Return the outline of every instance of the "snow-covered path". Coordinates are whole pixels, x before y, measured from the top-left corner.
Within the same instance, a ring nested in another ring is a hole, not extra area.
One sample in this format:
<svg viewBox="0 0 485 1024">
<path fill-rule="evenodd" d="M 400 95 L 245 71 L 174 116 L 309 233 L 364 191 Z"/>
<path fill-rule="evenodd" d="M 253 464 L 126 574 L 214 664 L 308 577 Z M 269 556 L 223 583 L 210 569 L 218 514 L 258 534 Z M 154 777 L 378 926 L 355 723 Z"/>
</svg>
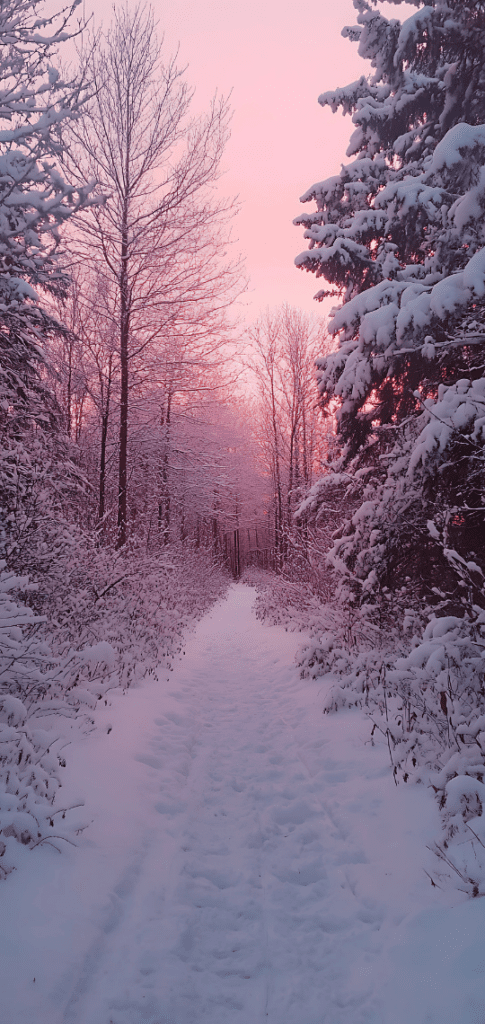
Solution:
<svg viewBox="0 0 485 1024">
<path fill-rule="evenodd" d="M 300 681 L 293 657 L 302 637 L 258 622 L 252 610 L 255 592 L 239 584 L 198 626 L 169 681 L 155 681 L 127 694 L 114 694 L 113 705 L 99 712 L 100 729 L 72 750 L 66 792 L 72 799 L 84 792 L 91 827 L 80 835 L 80 847 L 60 856 L 47 847 L 25 854 L 25 871 L 8 880 L 9 906 L 2 918 L 10 941 L 0 977 L 4 1024 L 355 1024 L 418 1024 L 418 1016 L 390 1016 L 383 1003 L 390 968 L 382 968 L 403 919 L 434 899 L 424 872 L 424 839 L 436 829 L 435 808 L 427 792 L 393 786 L 385 748 L 369 745 L 369 727 L 357 712 L 323 718 L 321 684 Z M 434 995 L 419 1021 L 447 1021 Z M 442 942 L 445 918 L 435 926 Z M 436 903 L 435 915 L 450 913 Z M 454 1016 L 453 1024 L 475 1019 Z"/>
</svg>

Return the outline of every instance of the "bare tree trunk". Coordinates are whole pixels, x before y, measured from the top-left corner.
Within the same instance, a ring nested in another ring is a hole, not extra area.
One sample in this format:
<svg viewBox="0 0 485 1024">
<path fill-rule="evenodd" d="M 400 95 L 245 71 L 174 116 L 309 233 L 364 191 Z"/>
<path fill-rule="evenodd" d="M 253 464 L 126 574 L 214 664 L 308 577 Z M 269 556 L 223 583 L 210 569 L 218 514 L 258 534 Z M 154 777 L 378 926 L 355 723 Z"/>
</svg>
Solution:
<svg viewBox="0 0 485 1024">
<path fill-rule="evenodd" d="M 72 354 L 72 343 L 68 342 L 68 364 L 67 381 L 66 404 L 67 431 L 69 438 L 71 438 L 72 430 Z"/>
<path fill-rule="evenodd" d="M 99 482 L 99 494 L 98 519 L 99 525 L 103 523 L 105 512 L 105 498 L 106 476 L 106 453 L 109 413 L 109 407 L 103 414 L 102 418 L 101 433 L 101 446 L 100 459 Z"/>
<path fill-rule="evenodd" d="M 287 501 L 287 523 L 288 531 L 290 531 L 293 507 L 294 507 L 294 497 L 293 492 L 295 483 L 298 477 L 297 421 L 295 419 L 290 428 L 289 466 Z"/>
<path fill-rule="evenodd" d="M 161 479 L 160 498 L 158 512 L 158 522 L 163 546 L 168 545 L 170 533 L 171 515 L 171 499 L 169 483 L 169 459 L 170 439 L 172 392 L 169 391 L 167 397 L 167 403 L 165 415 L 162 412 L 162 420 L 161 425 L 165 427 L 164 436 L 164 444 L 161 465 Z"/>
<path fill-rule="evenodd" d="M 171 497 L 168 488 L 168 473 L 166 478 L 167 488 L 165 501 L 164 516 L 163 539 L 163 545 L 167 546 L 169 542 L 170 534 L 171 512 Z"/>
<path fill-rule="evenodd" d="M 281 569 L 284 559 L 283 522 L 283 500 L 281 476 L 280 457 L 278 429 L 275 389 L 273 371 L 274 373 L 274 365 L 273 363 L 270 384 L 272 425 L 273 431 L 274 456 L 273 458 L 274 472 L 275 498 L 275 537 L 276 559 L 277 567 Z"/>
<path fill-rule="evenodd" d="M 120 548 L 126 543 L 127 535 L 127 464 L 128 442 L 128 403 L 129 381 L 129 304 L 128 261 L 128 198 L 124 196 L 121 232 L 120 271 L 120 361 L 121 379 L 120 402 L 119 455 L 118 496 L 118 530 L 116 547 Z M 128 142 L 126 148 L 126 172 L 129 176 L 130 153 Z"/>
<path fill-rule="evenodd" d="M 106 384 L 106 398 L 102 409 L 101 426 L 101 449 L 100 454 L 99 487 L 98 523 L 100 528 L 104 533 L 106 473 L 107 438 L 108 434 L 112 377 L 112 361 L 110 357 L 108 365 L 108 376 Z M 101 396 L 103 391 L 102 378 L 101 380 Z"/>
<path fill-rule="evenodd" d="M 234 532 L 234 576 L 237 580 L 240 577 L 241 573 L 240 552 L 239 533 L 239 527 Z"/>
<path fill-rule="evenodd" d="M 182 495 L 180 509 L 180 540 L 182 544 L 185 544 L 187 537 L 186 519 L 185 510 L 185 497 L 186 496 Z"/>
</svg>

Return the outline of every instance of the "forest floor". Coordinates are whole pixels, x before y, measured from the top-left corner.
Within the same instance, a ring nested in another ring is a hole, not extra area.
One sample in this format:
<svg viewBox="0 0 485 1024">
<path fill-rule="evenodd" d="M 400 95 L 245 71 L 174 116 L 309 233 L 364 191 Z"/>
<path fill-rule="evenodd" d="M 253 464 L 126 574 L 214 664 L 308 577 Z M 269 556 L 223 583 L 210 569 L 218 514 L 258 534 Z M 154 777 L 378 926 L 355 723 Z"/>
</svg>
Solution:
<svg viewBox="0 0 485 1024">
<path fill-rule="evenodd" d="M 109 705 L 98 711 L 96 731 L 72 742 L 63 779 L 64 801 L 75 803 L 81 797 L 88 826 L 62 855 L 44 843 L 33 851 L 22 848 L 20 866 L 0 887 L 1 946 L 0 975 L 1 1020 L 10 1024 L 348 1024 L 485 1024 L 485 901 L 467 900 L 458 890 L 433 888 L 426 872 L 435 868 L 426 847 L 439 833 L 437 804 L 425 787 L 394 786 L 385 743 L 371 744 L 369 722 L 357 709 L 322 715 L 329 680 L 300 680 L 294 657 L 303 636 L 260 623 L 252 610 L 256 591 L 238 583 L 188 635 L 185 653 L 166 680 L 166 670 L 126 693 L 112 692 Z"/>
</svg>

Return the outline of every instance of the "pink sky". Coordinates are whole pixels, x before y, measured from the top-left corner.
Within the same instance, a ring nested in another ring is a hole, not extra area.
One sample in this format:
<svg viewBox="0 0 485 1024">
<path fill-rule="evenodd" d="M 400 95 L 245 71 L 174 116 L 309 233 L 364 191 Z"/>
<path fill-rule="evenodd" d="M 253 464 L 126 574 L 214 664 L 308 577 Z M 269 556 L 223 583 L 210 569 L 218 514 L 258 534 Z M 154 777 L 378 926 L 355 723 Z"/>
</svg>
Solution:
<svg viewBox="0 0 485 1024">
<path fill-rule="evenodd" d="M 350 119 L 321 108 L 316 100 L 322 91 L 344 85 L 370 70 L 369 65 L 358 58 L 356 45 L 341 37 L 341 26 L 357 21 L 351 0 L 309 0 L 299 5 L 292 0 L 172 0 L 154 5 L 168 54 L 180 43 L 180 63 L 188 64 L 187 81 L 196 88 L 194 111 L 205 110 L 216 88 L 225 95 L 232 91 L 233 120 L 232 137 L 225 155 L 224 194 L 239 195 L 243 207 L 234 225 L 239 250 L 245 255 L 251 289 L 245 298 L 247 318 L 252 319 L 268 305 L 273 307 L 284 301 L 324 315 L 324 308 L 312 300 L 318 286 L 314 276 L 296 269 L 292 261 L 306 247 L 301 230 L 291 223 L 302 208 L 298 198 L 311 184 L 339 171 L 352 128 Z M 107 0 L 85 0 L 86 15 L 94 8 L 97 25 L 110 22 L 112 6 Z M 401 14 L 399 9 L 391 8 L 393 16 Z"/>
<path fill-rule="evenodd" d="M 317 289 L 313 276 L 297 270 L 292 261 L 305 246 L 301 230 L 291 224 L 300 209 L 299 197 L 309 185 L 337 170 L 344 155 L 351 121 L 323 110 L 316 101 L 321 91 L 357 78 L 364 66 L 351 45 L 339 35 L 343 24 L 356 22 L 352 1 L 309 0 L 303 5 L 272 0 L 222 1 L 172 0 L 165 10 L 163 18 L 168 46 L 180 39 L 180 57 L 189 63 L 188 75 L 197 88 L 197 101 L 206 104 L 215 86 L 226 93 L 232 89 L 233 120 L 231 141 L 226 151 L 224 189 L 240 196 L 243 206 L 235 224 L 241 251 L 246 254 L 251 289 L 246 298 L 249 316 L 255 317 L 262 308 L 286 301 L 314 311 L 318 308 L 312 297 Z"/>
</svg>

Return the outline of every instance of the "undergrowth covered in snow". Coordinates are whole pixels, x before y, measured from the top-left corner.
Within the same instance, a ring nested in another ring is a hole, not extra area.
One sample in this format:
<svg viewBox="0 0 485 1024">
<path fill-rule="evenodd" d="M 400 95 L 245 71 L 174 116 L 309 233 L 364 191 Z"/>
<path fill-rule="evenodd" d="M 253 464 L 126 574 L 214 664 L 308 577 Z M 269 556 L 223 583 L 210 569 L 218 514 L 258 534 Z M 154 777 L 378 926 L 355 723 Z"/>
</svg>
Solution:
<svg viewBox="0 0 485 1024">
<path fill-rule="evenodd" d="M 61 772 L 65 764 L 65 751 L 72 728 L 94 728 L 96 706 L 113 686 L 127 687 L 162 663 L 170 672 L 175 657 L 182 650 L 184 629 L 207 610 L 228 585 L 227 575 L 204 552 L 192 553 L 189 561 L 182 549 L 168 549 L 162 559 L 142 559 L 136 551 L 115 555 L 104 550 L 96 555 L 89 572 L 85 571 L 76 591 L 69 588 L 70 600 L 63 600 L 62 588 L 56 602 L 52 593 L 47 599 L 27 577 L 17 576 L 0 563 L 0 879 L 15 867 L 17 842 L 32 848 L 46 841 L 60 849 L 63 842 L 72 842 L 87 823 L 74 815 L 75 807 L 62 807 Z M 70 583 L 77 570 L 74 558 L 68 575 Z M 37 613 L 35 607 L 49 610 L 50 615 Z"/>
<path fill-rule="evenodd" d="M 485 784 L 485 717 L 482 712 L 485 694 L 484 681 L 485 613 L 480 612 L 472 620 L 454 616 L 432 617 L 422 634 L 405 643 L 397 634 L 381 634 L 369 625 L 353 635 L 349 644 L 348 626 L 336 631 L 325 630 L 319 638 L 305 645 L 299 654 L 302 676 L 326 676 L 333 680 L 324 709 L 328 714 L 346 706 L 361 706 L 370 721 L 372 738 L 377 729 L 386 737 L 395 783 L 416 782 L 431 786 L 436 794 L 443 815 L 443 838 L 435 847 L 436 854 L 468 893 L 474 895 L 485 894 Z"/>
<path fill-rule="evenodd" d="M 303 678 L 326 678 L 330 685 L 323 712 L 332 714 L 346 707 L 360 707 L 368 718 L 371 742 L 378 730 L 387 740 L 390 762 L 396 785 L 413 782 L 431 786 L 442 811 L 443 833 L 433 848 L 440 862 L 432 884 L 451 880 L 471 896 L 485 895 L 485 718 L 483 711 L 485 692 L 485 613 L 477 608 L 472 616 L 433 616 L 424 628 L 412 637 L 391 627 L 379 628 L 362 608 L 322 605 L 301 586 L 294 586 L 279 578 L 260 580 L 257 602 L 258 618 L 292 629 L 304 629 L 311 637 L 300 648 L 298 660 Z"/>
<path fill-rule="evenodd" d="M 117 552 L 107 549 L 93 550 L 91 562 L 86 565 L 85 555 L 81 552 L 78 563 L 71 569 L 72 576 L 60 603 L 58 595 L 50 595 L 48 602 L 50 635 L 57 651 L 63 653 L 74 641 L 77 645 L 102 641 L 110 642 L 117 653 L 118 684 L 126 686 L 161 664 L 170 670 L 174 659 L 183 646 L 183 633 L 188 624 L 202 616 L 227 588 L 229 580 L 226 572 L 214 562 L 209 552 L 175 545 L 165 547 L 162 552 L 147 552 L 134 543 Z"/>
<path fill-rule="evenodd" d="M 321 631 L 325 622 L 330 626 L 334 621 L 330 605 L 322 604 L 321 598 L 300 581 L 293 581 L 283 576 L 251 567 L 244 574 L 242 581 L 256 588 L 257 592 L 255 607 L 256 617 L 273 625 L 281 625 L 290 631 L 304 629 L 312 635 Z"/>
</svg>

